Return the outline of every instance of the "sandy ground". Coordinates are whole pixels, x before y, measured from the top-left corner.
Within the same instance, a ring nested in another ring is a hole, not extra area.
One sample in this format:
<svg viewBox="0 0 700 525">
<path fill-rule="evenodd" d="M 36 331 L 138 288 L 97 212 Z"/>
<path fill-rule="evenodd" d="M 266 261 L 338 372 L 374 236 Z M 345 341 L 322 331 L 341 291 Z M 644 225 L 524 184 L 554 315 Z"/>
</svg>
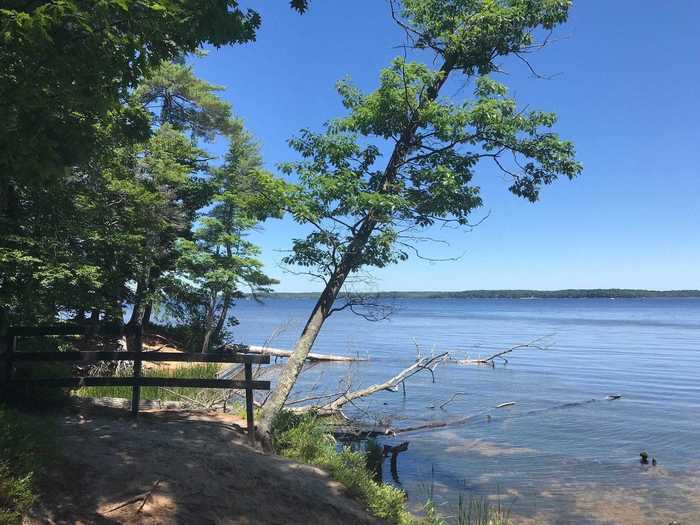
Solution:
<svg viewBox="0 0 700 525">
<path fill-rule="evenodd" d="M 46 495 L 30 512 L 24 524 L 232 524 L 378 524 L 382 522 L 369 516 L 357 502 L 346 496 L 344 487 L 328 478 L 327 474 L 319 469 L 261 453 L 249 447 L 240 428 L 244 423 L 229 414 L 174 411 L 144 411 L 135 422 L 124 410 L 84 406 L 72 412 L 57 415 L 65 459 L 61 471 L 51 472 L 44 491 Z"/>
</svg>

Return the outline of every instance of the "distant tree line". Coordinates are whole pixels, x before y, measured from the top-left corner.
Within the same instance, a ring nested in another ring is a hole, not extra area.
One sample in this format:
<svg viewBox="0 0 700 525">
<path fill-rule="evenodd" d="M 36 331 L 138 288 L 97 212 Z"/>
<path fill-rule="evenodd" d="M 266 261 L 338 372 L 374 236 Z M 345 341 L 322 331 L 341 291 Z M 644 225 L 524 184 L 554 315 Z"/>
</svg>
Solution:
<svg viewBox="0 0 700 525">
<path fill-rule="evenodd" d="M 575 289 L 551 290 L 476 290 L 454 291 L 427 291 L 379 292 L 375 294 L 378 298 L 391 299 L 395 298 L 400 299 L 507 299 L 590 298 L 690 298 L 700 297 L 700 290 L 664 290 L 622 289 L 614 288 L 612 289 Z M 278 292 L 266 295 L 265 298 L 276 299 L 318 299 L 319 293 L 286 293 Z"/>
</svg>

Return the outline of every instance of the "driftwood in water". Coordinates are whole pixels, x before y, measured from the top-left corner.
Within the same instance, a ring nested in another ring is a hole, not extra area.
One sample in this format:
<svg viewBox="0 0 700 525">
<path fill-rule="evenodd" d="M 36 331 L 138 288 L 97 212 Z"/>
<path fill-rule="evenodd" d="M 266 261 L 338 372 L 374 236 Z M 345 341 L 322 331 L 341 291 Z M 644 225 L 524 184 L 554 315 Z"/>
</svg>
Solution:
<svg viewBox="0 0 700 525">
<path fill-rule="evenodd" d="M 469 395 L 468 394 L 467 392 L 457 392 L 452 395 L 450 399 L 442 403 L 439 407 L 443 411 L 447 405 L 452 402 L 459 396 Z M 434 407 L 429 407 L 432 408 Z"/>
<path fill-rule="evenodd" d="M 352 438 L 367 437 L 394 436 L 417 431 L 434 429 L 463 424 L 478 418 L 481 414 L 459 417 L 452 420 L 439 420 L 407 427 L 375 426 L 337 427 L 333 430 L 333 434 L 337 437 L 348 439 Z"/>
<path fill-rule="evenodd" d="M 350 426 L 339 426 L 334 429 L 334 435 L 345 439 L 365 437 L 395 436 L 411 432 L 457 426 L 476 421 L 491 422 L 496 416 L 490 415 L 493 411 L 514 405 L 516 402 L 505 402 L 497 405 L 492 409 L 470 415 L 447 420 L 437 420 L 411 426 L 403 427 L 379 426 L 367 426 L 357 422 Z M 564 409 L 604 401 L 613 401 L 621 398 L 621 395 L 610 395 L 603 398 L 566 403 L 544 408 L 519 413 L 519 416 L 525 416 L 539 414 L 552 410 Z"/>
<path fill-rule="evenodd" d="M 410 443 L 407 441 L 395 446 L 384 445 L 383 450 L 383 455 L 386 457 L 390 452 L 391 454 L 390 466 L 392 478 L 397 484 L 401 484 L 398 474 L 398 466 L 397 462 L 399 453 L 406 451 Z"/>
<path fill-rule="evenodd" d="M 506 365 L 508 361 L 505 355 L 519 349 L 532 348 L 543 350 L 547 349 L 546 339 L 551 336 L 543 336 L 527 343 L 519 344 L 505 350 L 496 353 L 488 357 L 484 358 L 471 359 L 467 358 L 464 359 L 450 358 L 450 362 L 463 365 L 484 365 L 494 367 L 497 359 L 502 360 Z"/>
<path fill-rule="evenodd" d="M 386 444 L 383 445 L 382 453 L 385 458 L 390 454 L 397 454 L 406 451 L 408 448 L 409 444 L 408 440 L 397 445 L 393 446 Z"/>
<path fill-rule="evenodd" d="M 268 355 L 274 357 L 282 357 L 287 358 L 292 355 L 292 351 L 268 347 L 253 345 L 225 345 L 220 349 L 236 352 L 255 354 Z M 368 358 L 329 354 L 309 353 L 305 359 L 310 362 L 355 362 L 368 360 Z"/>
<path fill-rule="evenodd" d="M 343 406 L 357 399 L 369 396 L 382 391 L 394 391 L 397 386 L 404 383 L 410 377 L 422 371 L 428 371 L 432 374 L 436 366 L 441 362 L 447 359 L 449 353 L 445 352 L 434 356 L 420 358 L 412 365 L 386 381 L 382 383 L 372 385 L 363 389 L 350 392 L 341 393 L 336 399 L 321 406 L 306 406 L 300 410 L 315 410 L 321 415 L 327 415 L 337 413 L 341 410 Z"/>
</svg>

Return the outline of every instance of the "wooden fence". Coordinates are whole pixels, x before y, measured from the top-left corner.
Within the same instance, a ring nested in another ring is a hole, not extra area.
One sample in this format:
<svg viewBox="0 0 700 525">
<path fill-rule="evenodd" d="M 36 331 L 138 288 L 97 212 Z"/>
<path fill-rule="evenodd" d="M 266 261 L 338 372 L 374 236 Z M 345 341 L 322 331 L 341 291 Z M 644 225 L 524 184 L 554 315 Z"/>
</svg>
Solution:
<svg viewBox="0 0 700 525">
<path fill-rule="evenodd" d="M 4 339 L 4 351 L 0 356 L 0 363 L 4 363 L 4 373 L 0 380 L 6 388 L 29 385 L 56 387 L 107 386 L 127 386 L 132 388 L 131 410 L 134 416 L 138 415 L 140 399 L 140 387 L 145 386 L 233 389 L 244 389 L 246 393 L 246 413 L 248 434 L 251 444 L 255 444 L 255 433 L 253 403 L 253 390 L 270 390 L 270 381 L 253 380 L 253 364 L 269 364 L 270 356 L 237 353 L 142 352 L 142 334 L 140 330 L 132 334 L 134 351 L 85 351 L 27 352 L 17 351 L 18 338 L 45 336 L 71 336 L 84 335 L 122 337 L 125 333 L 120 326 L 104 326 L 94 327 L 79 325 L 58 325 L 37 327 L 10 327 Z M 75 377 L 18 379 L 13 377 L 14 363 L 61 362 L 92 363 L 102 361 L 110 362 L 133 361 L 133 377 L 99 377 L 91 376 Z M 244 379 L 178 378 L 142 377 L 142 361 L 155 362 L 181 362 L 244 363 Z"/>
</svg>

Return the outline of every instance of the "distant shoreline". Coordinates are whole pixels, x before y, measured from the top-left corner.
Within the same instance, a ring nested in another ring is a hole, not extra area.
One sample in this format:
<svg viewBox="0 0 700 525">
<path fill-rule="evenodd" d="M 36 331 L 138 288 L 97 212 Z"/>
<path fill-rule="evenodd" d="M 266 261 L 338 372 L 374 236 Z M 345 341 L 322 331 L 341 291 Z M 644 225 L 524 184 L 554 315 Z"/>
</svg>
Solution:
<svg viewBox="0 0 700 525">
<path fill-rule="evenodd" d="M 372 292 L 367 294 L 373 297 L 403 299 L 560 299 L 580 299 L 591 298 L 601 299 L 650 298 L 700 298 L 700 290 L 655 290 L 633 289 L 564 289 L 562 290 L 476 290 L 454 291 L 398 291 Z M 265 299 L 316 299 L 319 294 L 314 292 L 276 292 L 264 295 Z"/>
</svg>

